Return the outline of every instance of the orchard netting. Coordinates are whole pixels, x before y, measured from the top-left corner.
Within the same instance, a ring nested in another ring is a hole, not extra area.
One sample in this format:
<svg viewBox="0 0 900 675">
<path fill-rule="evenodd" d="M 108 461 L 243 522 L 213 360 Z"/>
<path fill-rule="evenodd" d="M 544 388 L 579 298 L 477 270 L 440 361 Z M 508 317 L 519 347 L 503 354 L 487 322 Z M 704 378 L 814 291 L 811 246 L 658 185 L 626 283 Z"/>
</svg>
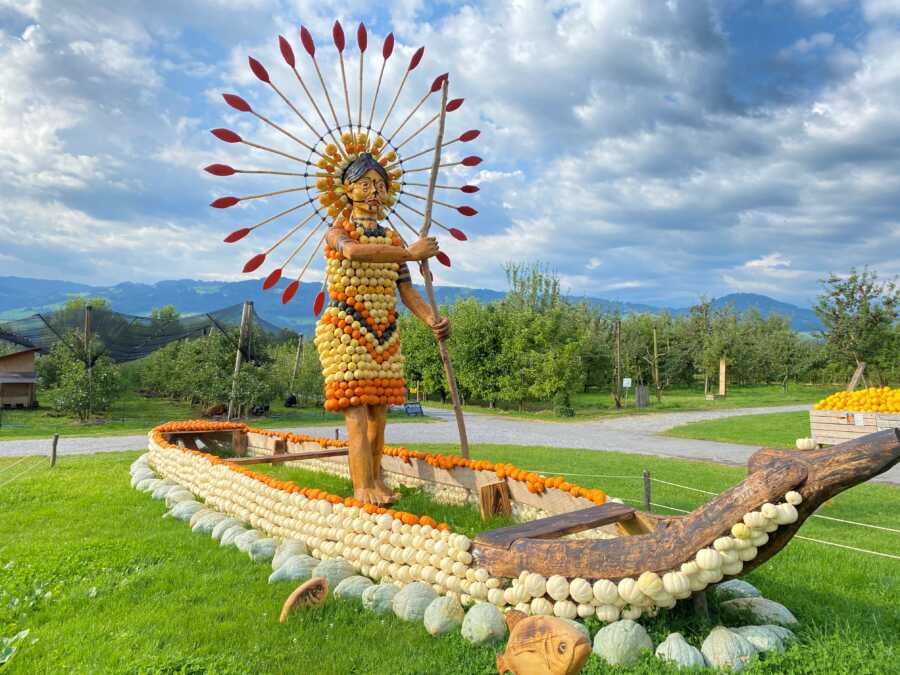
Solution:
<svg viewBox="0 0 900 675">
<path fill-rule="evenodd" d="M 241 323 L 242 303 L 224 308 L 203 314 L 187 316 L 157 317 L 134 316 L 113 311 L 107 308 L 93 308 L 90 313 L 90 334 L 100 348 L 92 354 L 94 359 L 104 354 L 117 364 L 142 358 L 174 341 L 205 336 L 215 329 L 233 337 L 237 346 L 237 330 Z M 82 308 L 70 308 L 44 313 L 38 313 L 26 318 L 0 323 L 0 339 L 27 347 L 33 347 L 47 353 L 60 342 L 79 352 L 79 341 L 83 342 L 86 311 Z M 278 335 L 283 329 L 261 318 L 254 309 L 252 313 L 252 327 L 272 336 Z"/>
</svg>

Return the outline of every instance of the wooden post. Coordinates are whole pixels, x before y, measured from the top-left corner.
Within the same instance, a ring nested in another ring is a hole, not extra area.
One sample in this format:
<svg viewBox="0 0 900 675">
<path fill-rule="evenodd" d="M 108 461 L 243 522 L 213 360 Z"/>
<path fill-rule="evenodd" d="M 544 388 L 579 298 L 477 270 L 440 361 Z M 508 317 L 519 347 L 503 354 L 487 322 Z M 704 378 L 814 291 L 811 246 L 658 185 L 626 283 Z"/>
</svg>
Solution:
<svg viewBox="0 0 900 675">
<path fill-rule="evenodd" d="M 292 373 L 288 393 L 293 394 L 294 392 L 294 385 L 302 353 L 304 336 L 301 333 L 299 336 L 297 349 Z"/>
<path fill-rule="evenodd" d="M 644 470 L 642 475 L 643 479 L 643 498 L 644 510 L 649 513 L 651 510 L 651 478 L 649 470 Z"/>
<path fill-rule="evenodd" d="M 705 622 L 709 621 L 709 612 L 706 591 L 705 589 L 700 591 L 695 592 L 692 597 L 694 611 L 698 618 Z"/>
<path fill-rule="evenodd" d="M 509 488 L 505 480 L 493 483 L 482 485 L 479 489 L 479 504 L 481 517 L 485 520 L 495 515 L 510 515 L 511 511 Z"/>
<path fill-rule="evenodd" d="M 445 123 L 448 92 L 448 77 L 443 80 L 441 108 L 434 154 L 429 183 L 425 208 L 424 222 L 420 232 L 420 237 L 426 237 L 431 225 L 434 194 L 438 176 Z M 467 435 L 457 383 L 446 342 L 442 339 L 437 342 L 447 378 L 459 433 L 461 453 L 464 458 L 469 458 L 469 451 Z M 426 293 L 434 316 L 438 316 L 439 312 L 433 288 L 433 281 L 427 260 L 420 261 L 420 268 L 424 281 Z"/>
<path fill-rule="evenodd" d="M 85 305 L 84 312 L 84 348 L 85 362 L 88 378 L 88 420 L 92 415 L 92 369 L 91 346 L 92 320 L 92 305 Z"/>
<path fill-rule="evenodd" d="M 724 355 L 720 357 L 719 368 L 719 394 L 722 398 L 726 396 L 726 376 L 727 366 L 726 361 Z"/>
<path fill-rule="evenodd" d="M 854 391 L 858 385 L 861 379 L 863 379 L 866 366 L 866 362 L 860 361 L 847 387 L 847 391 L 850 392 Z"/>
<path fill-rule="evenodd" d="M 655 325 L 652 330 L 653 346 L 653 365 L 652 372 L 656 394 L 657 402 L 661 403 L 661 390 L 659 374 L 659 359 L 657 339 L 657 331 Z"/>
<path fill-rule="evenodd" d="M 52 441 L 50 463 L 50 467 L 52 468 L 55 466 L 57 458 L 57 449 L 59 437 L 59 434 L 55 434 Z"/>
<path fill-rule="evenodd" d="M 334 432 L 335 438 L 335 440 L 340 440 L 340 432 L 339 428 L 335 428 Z"/>
<path fill-rule="evenodd" d="M 622 382 L 621 359 L 621 321 L 617 318 L 614 325 L 615 352 L 614 375 L 614 384 L 613 393 L 615 405 L 618 410 L 622 407 L 622 397 L 621 392 Z"/>
<path fill-rule="evenodd" d="M 245 301 L 243 307 L 240 328 L 238 347 L 236 355 L 232 386 L 232 390 L 228 408 L 227 419 L 232 419 L 235 413 L 237 390 L 237 379 L 242 364 L 243 352 L 246 346 L 251 324 L 253 303 L 250 301 Z"/>
</svg>

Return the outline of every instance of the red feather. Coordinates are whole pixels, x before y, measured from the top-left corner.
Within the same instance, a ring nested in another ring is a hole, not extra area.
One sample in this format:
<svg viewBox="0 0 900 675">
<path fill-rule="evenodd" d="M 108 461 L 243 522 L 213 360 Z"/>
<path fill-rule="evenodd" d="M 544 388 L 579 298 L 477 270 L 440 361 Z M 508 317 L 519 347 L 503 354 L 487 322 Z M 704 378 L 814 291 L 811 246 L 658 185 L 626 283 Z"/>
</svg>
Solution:
<svg viewBox="0 0 900 675">
<path fill-rule="evenodd" d="M 270 82 L 269 76 L 266 70 L 261 63 L 252 57 L 248 57 L 249 64 L 252 71 L 257 78 L 262 81 L 268 83 Z"/>
<path fill-rule="evenodd" d="M 449 228 L 449 233 L 456 239 L 462 241 L 467 241 L 467 237 L 464 232 L 456 228 Z"/>
<path fill-rule="evenodd" d="M 279 45 L 281 53 L 286 63 L 293 68 L 295 65 L 295 58 L 294 53 L 290 44 L 283 36 L 279 36 Z"/>
<path fill-rule="evenodd" d="M 251 112 L 251 106 L 242 98 L 236 95 L 230 94 L 222 94 L 223 98 L 226 102 L 229 105 L 233 108 L 242 112 Z"/>
<path fill-rule="evenodd" d="M 282 303 L 287 304 L 293 298 L 297 291 L 299 287 L 299 281 L 295 280 L 288 285 L 283 292 L 282 297 Z"/>
<path fill-rule="evenodd" d="M 363 23 L 360 23 L 357 32 L 357 39 L 359 50 L 362 52 L 366 51 L 367 45 L 367 32 L 365 27 Z"/>
<path fill-rule="evenodd" d="M 320 291 L 317 295 L 314 302 L 313 310 L 314 316 L 318 316 L 321 312 L 324 305 L 325 299 L 325 291 Z"/>
<path fill-rule="evenodd" d="M 277 268 L 268 275 L 264 281 L 263 285 L 263 289 L 267 290 L 275 285 L 280 279 L 282 274 L 282 268 Z"/>
<path fill-rule="evenodd" d="M 480 191 L 480 187 L 473 185 L 465 185 L 460 188 L 462 192 L 467 193 L 475 193 Z"/>
<path fill-rule="evenodd" d="M 448 102 L 446 109 L 447 112 L 452 112 L 459 108 L 463 104 L 464 100 L 463 98 L 457 98 L 459 99 L 454 99 Z"/>
<path fill-rule="evenodd" d="M 227 197 L 222 197 L 215 200 L 210 204 L 211 207 L 223 209 L 228 208 L 236 204 L 240 201 L 237 197 L 229 196 L 225 196 Z"/>
<path fill-rule="evenodd" d="M 229 176 L 234 174 L 235 170 L 231 167 L 227 165 L 221 164 L 212 164 L 204 168 L 204 170 L 213 175 L 220 176 Z"/>
<path fill-rule="evenodd" d="M 242 138 L 236 133 L 228 129 L 223 128 L 211 129 L 211 133 L 219 139 L 225 142 L 232 143 L 242 142 Z"/>
<path fill-rule="evenodd" d="M 467 166 L 475 166 L 479 165 L 482 161 L 481 157 L 473 156 L 468 156 L 461 161 L 462 165 Z"/>
<path fill-rule="evenodd" d="M 477 215 L 478 211 L 469 206 L 464 205 L 457 207 L 458 212 L 465 216 L 472 216 Z"/>
<path fill-rule="evenodd" d="M 448 267 L 451 267 L 451 261 L 449 257 L 444 252 L 440 251 L 435 256 L 439 262 Z"/>
<path fill-rule="evenodd" d="M 383 57 L 386 61 L 391 56 L 393 51 L 394 45 L 394 38 L 393 33 L 389 33 L 386 37 L 384 42 L 382 51 Z"/>
<path fill-rule="evenodd" d="M 345 36 L 341 25 L 338 20 L 336 20 L 333 27 L 333 38 L 335 45 L 339 52 L 343 52 L 345 45 Z"/>
<path fill-rule="evenodd" d="M 310 56 L 313 57 L 315 56 L 315 45 L 312 37 L 309 31 L 304 27 L 302 25 L 300 30 L 301 36 L 301 41 L 305 49 Z"/>
<path fill-rule="evenodd" d="M 418 49 L 416 51 L 413 55 L 408 66 L 408 71 L 411 71 L 416 68 L 419 64 L 424 54 L 424 45 Z"/>
<path fill-rule="evenodd" d="M 449 73 L 445 73 L 438 76 L 434 81 L 429 92 L 434 93 L 438 91 L 442 88 L 444 80 L 448 79 Z"/>
<path fill-rule="evenodd" d="M 250 259 L 246 263 L 243 268 L 243 273 L 248 273 L 253 271 L 260 267 L 264 262 L 266 258 L 266 253 L 261 253 L 254 256 Z"/>
<path fill-rule="evenodd" d="M 225 243 L 233 243 L 245 237 L 251 230 L 248 228 L 241 228 L 229 234 L 224 240 Z"/>
<path fill-rule="evenodd" d="M 465 132 L 458 137 L 461 142 L 469 142 L 477 138 L 480 134 L 480 130 L 470 130 Z"/>
</svg>

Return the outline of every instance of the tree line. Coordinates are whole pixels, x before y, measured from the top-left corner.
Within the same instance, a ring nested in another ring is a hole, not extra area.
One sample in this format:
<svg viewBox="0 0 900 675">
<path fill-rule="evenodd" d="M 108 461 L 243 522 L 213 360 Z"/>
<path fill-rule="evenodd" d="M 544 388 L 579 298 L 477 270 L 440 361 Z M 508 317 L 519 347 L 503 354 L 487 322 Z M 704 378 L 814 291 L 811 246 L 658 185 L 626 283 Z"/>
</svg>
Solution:
<svg viewBox="0 0 900 675">
<path fill-rule="evenodd" d="M 704 386 L 717 379 L 720 357 L 726 360 L 729 385 L 846 382 L 862 362 L 869 382 L 880 385 L 900 381 L 900 292 L 893 281 L 884 281 L 867 269 L 825 279 L 816 309 L 824 327 L 820 335 L 808 336 L 794 332 L 787 318 L 774 314 L 764 318 L 754 309 L 742 313 L 702 300 L 683 316 L 617 313 L 564 297 L 559 279 L 539 264 L 507 266 L 508 293 L 501 301 L 484 304 L 467 297 L 442 310 L 450 317 L 454 333 L 448 343 L 461 392 L 467 402 L 520 409 L 551 405 L 558 415 L 573 415 L 573 396 L 587 390 L 609 391 L 617 406 L 621 400 L 621 378 L 647 386 L 660 398 L 669 387 Z M 57 411 L 84 419 L 104 410 L 126 389 L 179 400 L 207 413 L 219 410 L 233 397 L 240 414 L 263 411 L 275 400 L 293 395 L 299 405 L 319 405 L 322 395 L 322 377 L 316 352 L 310 339 L 298 355 L 298 334 L 286 330 L 273 336 L 257 328 L 252 329 L 238 378 L 233 378 L 238 329 L 218 328 L 204 334 L 169 343 L 137 361 L 118 366 L 105 355 L 104 334 L 94 334 L 86 346 L 83 332 L 76 328 L 37 361 L 41 384 Z M 407 381 L 434 399 L 448 397 L 444 370 L 430 329 L 407 313 L 399 317 Z M 164 333 L 181 316 L 173 306 L 154 310 L 144 331 Z M 106 300 L 75 298 L 62 311 L 77 313 L 88 303 L 109 310 Z"/>
</svg>

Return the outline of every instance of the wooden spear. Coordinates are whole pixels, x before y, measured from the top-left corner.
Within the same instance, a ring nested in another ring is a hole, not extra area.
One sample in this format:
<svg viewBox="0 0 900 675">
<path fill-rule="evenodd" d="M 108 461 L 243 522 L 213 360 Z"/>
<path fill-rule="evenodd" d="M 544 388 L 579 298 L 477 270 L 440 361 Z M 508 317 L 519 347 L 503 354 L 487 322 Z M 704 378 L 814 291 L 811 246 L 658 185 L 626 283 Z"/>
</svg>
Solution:
<svg viewBox="0 0 900 675">
<path fill-rule="evenodd" d="M 421 238 L 427 236 L 431 225 L 434 196 L 440 164 L 448 95 L 448 77 L 444 77 L 442 88 L 441 110 L 440 114 L 431 173 L 428 188 L 423 225 L 419 234 Z M 437 342 L 449 385 L 454 412 L 459 432 L 462 457 L 469 458 L 468 442 L 464 419 L 457 384 L 448 349 L 445 340 L 441 339 Z M 420 261 L 420 270 L 423 276 L 426 293 L 435 317 L 439 316 L 439 311 L 434 292 L 432 276 L 430 272 L 428 260 Z"/>
</svg>

